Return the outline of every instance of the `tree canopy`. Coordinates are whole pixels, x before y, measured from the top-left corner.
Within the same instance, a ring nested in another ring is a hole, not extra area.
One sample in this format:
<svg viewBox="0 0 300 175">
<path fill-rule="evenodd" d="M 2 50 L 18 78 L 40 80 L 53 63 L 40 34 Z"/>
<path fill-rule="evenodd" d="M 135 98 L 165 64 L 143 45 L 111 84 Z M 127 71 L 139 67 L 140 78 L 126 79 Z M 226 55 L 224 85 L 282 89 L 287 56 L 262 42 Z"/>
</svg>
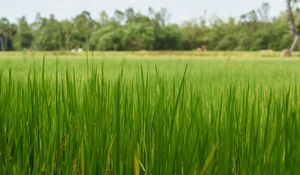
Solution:
<svg viewBox="0 0 300 175">
<path fill-rule="evenodd" d="M 174 24 L 169 21 L 170 15 L 167 10 L 163 8 L 157 11 L 150 7 L 147 15 L 136 11 L 131 8 L 124 11 L 118 10 L 110 17 L 105 11 L 101 12 L 98 19 L 93 19 L 90 13 L 85 10 L 73 18 L 65 20 L 57 20 L 55 16 L 51 15 L 47 18 L 37 14 L 36 19 L 31 23 L 27 22 L 26 17 L 21 17 L 14 24 L 5 18 L 0 18 L 0 50 L 22 50 L 26 49 L 35 50 L 70 50 L 76 48 L 82 48 L 92 50 L 193 50 L 205 46 L 210 50 L 248 50 L 250 51 L 268 49 L 279 50 L 289 47 L 293 40 L 288 26 L 289 20 L 287 13 L 282 13 L 276 17 L 270 17 L 270 4 L 264 3 L 260 8 L 253 10 L 242 15 L 238 18 L 233 18 L 225 19 L 214 16 L 210 18 L 202 17 L 179 24 Z M 300 11 L 293 7 L 294 15 L 296 19 Z M 295 24 L 297 31 L 300 28 L 296 20 Z"/>
</svg>

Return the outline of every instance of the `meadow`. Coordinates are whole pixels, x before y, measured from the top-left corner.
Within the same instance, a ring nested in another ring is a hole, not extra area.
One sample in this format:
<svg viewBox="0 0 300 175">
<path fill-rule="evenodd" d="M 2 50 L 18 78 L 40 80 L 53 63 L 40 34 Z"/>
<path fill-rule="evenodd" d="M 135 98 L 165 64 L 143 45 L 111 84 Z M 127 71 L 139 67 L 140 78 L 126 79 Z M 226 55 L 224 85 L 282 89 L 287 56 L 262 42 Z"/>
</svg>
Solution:
<svg viewBox="0 0 300 175">
<path fill-rule="evenodd" d="M 298 128 L 300 124 L 300 101 L 299 97 L 300 59 L 296 56 L 292 58 L 278 58 L 279 53 L 234 52 L 104 52 L 73 54 L 59 52 L 8 52 L 0 54 L 0 174 L 165 174 L 300 174 L 300 132 Z"/>
</svg>

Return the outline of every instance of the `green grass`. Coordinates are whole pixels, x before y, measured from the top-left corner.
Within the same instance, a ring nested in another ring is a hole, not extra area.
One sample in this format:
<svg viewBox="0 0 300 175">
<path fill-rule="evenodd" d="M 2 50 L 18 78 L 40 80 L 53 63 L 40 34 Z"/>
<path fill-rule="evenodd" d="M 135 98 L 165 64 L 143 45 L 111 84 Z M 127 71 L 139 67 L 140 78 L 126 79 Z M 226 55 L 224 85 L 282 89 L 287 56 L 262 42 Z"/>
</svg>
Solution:
<svg viewBox="0 0 300 175">
<path fill-rule="evenodd" d="M 204 55 L 193 53 L 97 53 L 88 57 L 84 55 L 55 55 L 48 53 L 43 61 L 43 54 L 36 53 L 35 58 L 31 55 L 8 53 L 0 55 L 0 174 L 155 174 L 300 174 L 300 133 L 298 129 L 300 116 L 299 82 L 300 78 L 300 60 L 296 58 L 288 60 L 252 53 L 205 53 Z"/>
</svg>

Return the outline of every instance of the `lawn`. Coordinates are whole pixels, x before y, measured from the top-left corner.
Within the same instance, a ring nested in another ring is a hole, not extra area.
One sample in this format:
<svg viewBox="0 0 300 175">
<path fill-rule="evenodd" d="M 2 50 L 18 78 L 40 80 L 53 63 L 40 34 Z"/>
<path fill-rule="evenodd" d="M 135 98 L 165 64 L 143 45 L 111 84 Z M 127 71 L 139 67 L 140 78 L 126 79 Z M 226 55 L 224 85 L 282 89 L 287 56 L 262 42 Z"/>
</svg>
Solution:
<svg viewBox="0 0 300 175">
<path fill-rule="evenodd" d="M 300 123 L 300 100 L 298 96 L 300 75 L 300 59 L 296 57 L 290 58 L 278 58 L 279 53 L 233 52 L 104 52 L 73 54 L 58 52 L 29 52 L 15 53 L 0 53 L 0 174 L 300 174 L 300 132 L 298 128 Z"/>
</svg>

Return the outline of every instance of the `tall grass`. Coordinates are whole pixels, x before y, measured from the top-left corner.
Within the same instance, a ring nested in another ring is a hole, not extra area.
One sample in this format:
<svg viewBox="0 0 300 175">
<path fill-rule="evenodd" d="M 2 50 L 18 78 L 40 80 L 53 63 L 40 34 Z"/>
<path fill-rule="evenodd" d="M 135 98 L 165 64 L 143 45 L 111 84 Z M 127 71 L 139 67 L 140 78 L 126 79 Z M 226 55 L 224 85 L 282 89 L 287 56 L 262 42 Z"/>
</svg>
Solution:
<svg viewBox="0 0 300 175">
<path fill-rule="evenodd" d="M 0 174 L 159 174 L 300 174 L 300 143 L 299 118 L 300 110 L 298 94 L 298 87 L 295 82 L 280 89 L 256 85 L 241 86 L 234 84 L 228 87 L 220 87 L 219 93 L 208 97 L 207 92 L 202 90 L 196 79 L 187 75 L 188 66 L 180 77 L 165 77 L 157 67 L 154 74 L 149 74 L 147 68 L 141 67 L 135 78 L 124 78 L 125 71 L 119 71 L 118 79 L 107 79 L 102 67 L 98 68 L 92 67 L 87 78 L 81 78 L 77 76 L 74 69 L 67 69 L 64 75 L 60 75 L 57 68 L 54 76 L 45 75 L 44 68 L 41 73 L 32 68 L 27 77 L 22 80 L 14 75 L 12 71 L 2 72 L 0 79 Z"/>
</svg>

